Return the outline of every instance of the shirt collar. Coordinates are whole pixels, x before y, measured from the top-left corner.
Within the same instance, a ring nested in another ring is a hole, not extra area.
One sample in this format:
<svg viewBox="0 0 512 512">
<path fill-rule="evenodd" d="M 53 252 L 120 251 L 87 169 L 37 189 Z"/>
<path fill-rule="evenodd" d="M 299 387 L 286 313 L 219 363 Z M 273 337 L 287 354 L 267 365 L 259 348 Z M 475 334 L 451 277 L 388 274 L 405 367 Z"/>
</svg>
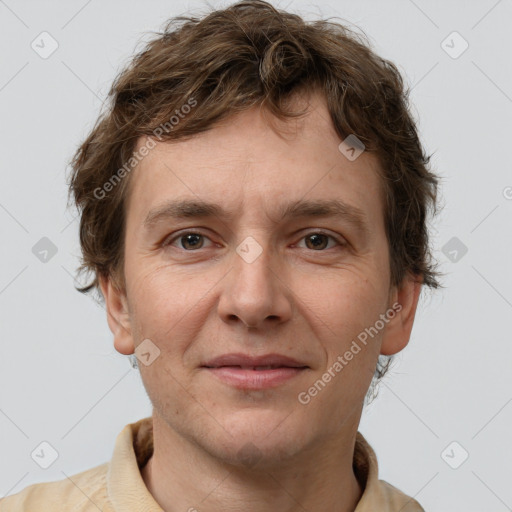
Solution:
<svg viewBox="0 0 512 512">
<path fill-rule="evenodd" d="M 139 469 L 144 466 L 153 453 L 152 420 L 149 416 L 135 423 L 126 425 L 117 438 L 112 459 L 109 465 L 107 476 L 107 492 L 113 507 L 113 512 L 132 510 L 143 510 L 147 512 L 163 512 L 146 487 Z M 353 464 L 354 472 L 364 492 L 354 512 L 368 512 L 376 510 L 383 512 L 393 512 L 378 477 L 378 465 L 375 453 L 362 434 L 358 430 L 356 437 Z"/>
<path fill-rule="evenodd" d="M 114 512 L 124 512 L 130 510 L 143 510 L 147 512 L 163 512 L 148 490 L 140 473 L 140 469 L 150 457 L 153 451 L 152 417 L 142 419 L 135 423 L 126 425 L 116 439 L 113 455 L 107 473 L 107 491 Z"/>
</svg>

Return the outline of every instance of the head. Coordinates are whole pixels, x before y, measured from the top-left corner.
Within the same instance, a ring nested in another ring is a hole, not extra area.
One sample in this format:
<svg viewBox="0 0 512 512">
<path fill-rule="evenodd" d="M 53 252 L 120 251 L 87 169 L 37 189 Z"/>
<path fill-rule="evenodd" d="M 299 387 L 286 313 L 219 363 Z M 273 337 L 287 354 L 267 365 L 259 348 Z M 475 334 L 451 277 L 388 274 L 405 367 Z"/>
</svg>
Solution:
<svg viewBox="0 0 512 512">
<path fill-rule="evenodd" d="M 393 358 L 409 341 L 421 289 L 440 287 L 430 253 L 427 220 L 436 207 L 437 177 L 432 173 L 408 106 L 407 93 L 396 66 L 374 54 L 364 37 L 339 24 L 320 21 L 310 23 L 261 1 L 246 1 L 197 19 L 182 17 L 171 20 L 116 78 L 109 94 L 111 102 L 73 158 L 70 191 L 80 212 L 80 236 L 83 258 L 80 270 L 93 273 L 93 280 L 79 291 L 101 291 L 117 351 L 130 355 L 140 345 L 152 364 L 139 364 L 142 378 L 156 412 L 178 433 L 234 460 L 246 443 L 257 439 L 262 453 L 290 454 L 337 432 L 343 423 L 359 417 L 362 406 Z M 207 367 L 212 360 L 229 352 L 257 356 L 273 353 L 294 359 L 304 368 L 278 386 L 255 390 L 221 382 Z M 355 140 L 362 151 L 343 152 L 339 143 Z"/>
</svg>

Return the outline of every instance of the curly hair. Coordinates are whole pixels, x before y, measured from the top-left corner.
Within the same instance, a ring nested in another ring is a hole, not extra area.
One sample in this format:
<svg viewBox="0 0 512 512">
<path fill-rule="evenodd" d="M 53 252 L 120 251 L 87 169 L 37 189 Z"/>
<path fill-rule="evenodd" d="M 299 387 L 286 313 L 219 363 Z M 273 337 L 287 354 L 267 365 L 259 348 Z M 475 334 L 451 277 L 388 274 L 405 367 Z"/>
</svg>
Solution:
<svg viewBox="0 0 512 512">
<path fill-rule="evenodd" d="M 124 290 L 125 285 L 123 268 L 126 200 L 129 194 L 130 170 L 138 161 L 134 154 L 140 136 L 163 140 L 185 139 L 212 128 L 215 123 L 254 106 L 262 107 L 281 120 L 303 116 L 307 112 L 291 108 L 291 98 L 299 91 L 319 91 L 324 95 L 334 128 L 342 140 L 353 133 L 380 161 L 386 235 L 388 240 L 391 284 L 399 286 L 408 272 L 431 288 L 441 287 L 430 250 L 427 222 L 429 211 L 436 213 L 438 177 L 430 170 L 430 157 L 425 154 L 409 106 L 408 94 L 397 66 L 375 54 L 367 37 L 341 24 L 326 20 L 306 21 L 298 15 L 279 10 L 263 0 L 244 0 L 221 10 L 214 10 L 202 17 L 182 16 L 170 19 L 116 77 L 109 92 L 106 107 L 72 159 L 69 191 L 80 214 L 80 239 L 82 258 L 79 272 L 93 272 L 93 280 L 78 290 L 84 293 L 99 289 L 99 276 L 110 277 Z M 391 357 L 380 356 L 374 379 L 379 380 L 389 367 Z"/>
</svg>

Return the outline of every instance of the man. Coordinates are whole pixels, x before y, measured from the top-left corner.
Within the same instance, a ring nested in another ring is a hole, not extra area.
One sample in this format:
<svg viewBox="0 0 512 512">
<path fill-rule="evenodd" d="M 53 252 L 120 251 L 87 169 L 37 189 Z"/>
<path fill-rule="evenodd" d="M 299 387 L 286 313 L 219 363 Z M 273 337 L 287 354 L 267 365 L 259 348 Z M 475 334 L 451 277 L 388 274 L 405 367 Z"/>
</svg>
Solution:
<svg viewBox="0 0 512 512">
<path fill-rule="evenodd" d="M 62 481 L 35 485 L 0 502 L 0 511 L 240 511 L 422 511 L 418 502 L 378 477 L 377 458 L 358 429 L 367 389 L 387 370 L 379 356 L 391 356 L 404 348 L 409 340 L 422 285 L 439 287 L 430 258 L 426 220 L 429 205 L 435 207 L 437 178 L 430 170 L 409 112 L 400 76 L 393 64 L 376 56 L 360 37 L 339 25 L 324 22 L 310 23 L 261 1 L 245 1 L 198 19 L 174 19 L 115 80 L 111 93 L 112 103 L 74 157 L 70 188 L 81 214 L 82 269 L 94 272 L 94 281 L 80 291 L 101 290 L 118 353 L 136 356 L 145 388 L 153 405 L 153 416 L 125 427 L 117 439 L 112 461 Z"/>
</svg>

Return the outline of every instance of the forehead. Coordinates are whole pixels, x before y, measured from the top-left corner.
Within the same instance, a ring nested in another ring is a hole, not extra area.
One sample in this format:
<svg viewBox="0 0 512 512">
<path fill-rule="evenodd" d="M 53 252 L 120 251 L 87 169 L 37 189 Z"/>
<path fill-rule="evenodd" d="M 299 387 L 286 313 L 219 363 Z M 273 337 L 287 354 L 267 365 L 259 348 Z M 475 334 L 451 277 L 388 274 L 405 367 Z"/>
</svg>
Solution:
<svg viewBox="0 0 512 512">
<path fill-rule="evenodd" d="M 335 131 L 323 98 L 314 95 L 308 98 L 309 113 L 301 119 L 280 121 L 258 107 L 228 117 L 209 130 L 185 140 L 158 142 L 132 172 L 127 216 L 139 225 L 146 220 L 149 212 L 173 198 L 192 199 L 220 204 L 239 217 L 246 210 L 251 211 L 253 216 L 270 215 L 282 211 L 284 204 L 305 199 L 342 200 L 347 204 L 363 211 L 372 225 L 382 224 L 383 210 L 383 199 L 378 160 L 375 156 L 364 152 L 354 161 L 350 161 L 338 149 L 341 140 Z M 137 150 L 147 142 L 145 137 L 138 140 Z"/>
</svg>

